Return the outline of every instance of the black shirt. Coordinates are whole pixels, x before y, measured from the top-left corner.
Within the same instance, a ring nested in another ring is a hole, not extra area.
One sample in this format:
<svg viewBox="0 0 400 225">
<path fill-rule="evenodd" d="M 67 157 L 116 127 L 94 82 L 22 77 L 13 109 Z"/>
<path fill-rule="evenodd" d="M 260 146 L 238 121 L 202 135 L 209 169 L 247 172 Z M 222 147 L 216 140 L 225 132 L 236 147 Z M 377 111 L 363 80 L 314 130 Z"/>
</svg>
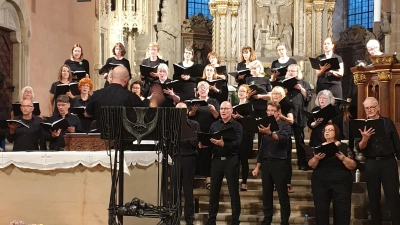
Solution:
<svg viewBox="0 0 400 225">
<path fill-rule="evenodd" d="M 240 144 L 242 139 L 243 131 L 242 125 L 238 122 L 231 118 L 227 123 L 224 123 L 222 119 L 219 120 L 215 122 L 211 125 L 209 133 L 214 133 L 228 128 L 233 127 L 235 131 L 237 136 L 237 140 L 230 142 L 224 142 L 224 146 L 223 147 L 217 146 L 213 146 L 213 153 L 215 157 L 223 157 L 232 156 L 238 154 Z"/>
<path fill-rule="evenodd" d="M 246 62 L 244 60 L 243 62 L 239 62 L 237 65 L 236 70 L 238 71 L 248 69 L 246 66 Z M 244 79 L 240 80 L 235 79 L 235 80 L 238 84 L 238 88 L 241 85 L 246 83 Z"/>
<path fill-rule="evenodd" d="M 252 77 L 246 77 L 245 79 L 245 83 L 249 85 L 257 85 L 261 88 L 267 92 L 271 92 L 272 88 L 268 77 L 256 77 L 250 76 Z M 249 99 L 252 103 L 255 111 L 256 110 L 262 110 L 266 109 L 267 105 L 267 101 L 262 99 L 257 99 L 251 98 Z"/>
<path fill-rule="evenodd" d="M 70 59 L 68 59 L 63 63 L 67 65 L 71 68 L 71 72 L 74 71 L 84 71 L 88 74 L 90 75 L 89 70 L 89 63 L 86 59 L 82 59 L 82 61 L 81 62 L 77 62 Z"/>
<path fill-rule="evenodd" d="M 288 141 L 291 137 L 291 126 L 285 122 L 278 119 L 277 123 L 279 128 L 280 129 L 274 133 L 278 135 L 279 139 L 280 140 L 276 141 L 271 137 L 267 135 L 263 134 L 261 140 L 260 149 L 257 161 L 257 163 L 261 163 L 263 158 L 264 159 L 268 158 L 275 159 L 286 159 L 287 157 L 287 150 L 288 144 L 287 146 Z"/>
<path fill-rule="evenodd" d="M 157 57 L 157 60 L 152 62 L 150 58 L 147 58 L 143 60 L 141 65 L 150 66 L 148 67 L 153 67 L 157 66 L 162 63 L 166 64 L 168 63 L 164 60 Z M 143 96 L 147 96 L 149 95 L 150 87 L 150 82 L 152 82 L 156 80 L 156 78 L 152 78 L 144 77 L 142 80 L 144 87 L 144 92 Z"/>
<path fill-rule="evenodd" d="M 158 106 L 161 107 L 174 107 L 175 105 L 175 103 L 171 96 L 165 93 L 164 94 L 164 100 L 161 105 Z M 154 81 L 153 83 L 158 83 L 162 84 L 166 83 L 173 81 L 172 80 L 168 78 L 162 83 L 161 82 L 159 79 Z"/>
<path fill-rule="evenodd" d="M 45 131 L 44 135 L 46 140 L 50 141 L 49 142 L 49 146 L 50 150 L 54 150 L 58 151 L 65 147 L 64 135 L 68 132 L 67 130 L 63 130 L 58 137 L 54 138 L 52 136 L 50 132 L 51 131 Z M 70 115 L 69 113 L 65 115 L 65 119 L 68 121 L 69 125 L 75 127 L 75 131 L 81 131 L 82 129 L 81 123 L 78 117 L 74 115 Z M 60 115 L 53 115 L 53 116 L 49 118 L 46 122 L 51 123 L 61 119 L 63 117 Z"/>
<path fill-rule="evenodd" d="M 181 78 L 181 74 L 175 74 L 174 72 L 173 79 L 173 80 L 177 80 L 181 81 L 181 85 L 180 90 L 178 94 L 180 98 L 180 102 L 181 101 L 189 100 L 195 98 L 195 94 L 194 90 L 197 86 L 197 82 L 198 83 L 200 79 L 195 77 L 192 75 L 191 74 L 189 80 L 182 80 Z M 183 67 L 183 62 L 181 62 L 177 64 Z M 194 66 L 195 66 L 195 64 L 191 65 Z"/>
<path fill-rule="evenodd" d="M 181 141 L 180 146 L 180 156 L 193 156 L 197 154 L 197 150 L 198 142 L 197 138 L 189 140 Z M 190 128 L 197 133 L 198 132 L 200 132 L 200 126 L 198 122 L 193 120 L 187 119 L 187 123 Z"/>
<path fill-rule="evenodd" d="M 44 121 L 41 118 L 36 116 L 32 116 L 32 119 L 28 120 L 23 119 L 22 116 L 17 116 L 13 119 L 18 120 L 20 120 L 29 126 L 29 128 L 28 128 L 24 126 L 19 126 L 12 135 L 7 130 L 7 139 L 10 143 L 14 143 L 13 147 L 13 151 L 39 150 L 39 142 L 42 137 L 42 129 L 40 123 Z"/>
<path fill-rule="evenodd" d="M 312 180 L 331 181 L 337 182 L 346 181 L 352 180 L 353 178 L 350 170 L 346 168 L 342 161 L 335 156 L 327 158 L 326 157 L 320 160 L 317 167 L 313 171 Z M 347 145 L 342 142 L 338 147 L 339 151 L 343 153 L 347 158 L 353 159 L 353 154 Z"/>
<path fill-rule="evenodd" d="M 210 129 L 211 124 L 215 122 L 217 119 L 214 118 L 208 106 L 199 106 L 199 107 L 194 115 L 190 117 L 189 118 L 196 121 L 200 124 L 200 128 L 201 132 L 203 132 L 208 133 Z M 220 105 L 219 104 L 215 99 L 209 98 L 207 99 L 207 103 L 213 105 L 218 112 L 219 112 Z"/>
<path fill-rule="evenodd" d="M 113 55 L 113 57 L 108 58 L 106 62 L 106 65 L 110 63 L 117 64 L 121 64 L 125 67 L 126 67 L 129 73 L 129 77 L 131 78 L 132 77 L 131 74 L 130 61 L 124 58 L 123 58 L 120 60 L 116 59 Z"/>
<path fill-rule="evenodd" d="M 320 83 L 340 84 L 341 84 L 341 78 L 339 78 L 333 75 L 327 71 L 322 74 L 323 75 L 318 76 L 317 83 L 317 84 Z M 337 58 L 339 62 L 339 63 L 343 63 L 343 62 L 342 58 L 338 55 L 334 53 L 333 53 L 331 58 Z M 322 60 L 327 59 L 325 54 L 323 54 L 319 56 L 318 55 L 317 59 Z"/>
<path fill-rule="evenodd" d="M 125 89 L 122 85 L 118 84 L 111 83 L 108 87 L 98 90 L 94 92 L 89 103 L 86 108 L 86 112 L 91 115 L 97 120 L 96 125 L 99 132 L 101 132 L 101 106 L 114 106 L 137 107 L 144 107 L 144 105 L 140 98 L 134 93 Z"/>
<path fill-rule="evenodd" d="M 271 68 L 275 69 L 276 68 L 280 68 L 288 66 L 292 64 L 297 64 L 296 60 L 292 58 L 289 58 L 287 62 L 283 63 L 280 63 L 279 60 L 276 60 L 272 62 L 271 67 Z M 286 74 L 279 74 L 276 79 L 275 81 L 285 80 L 284 79 Z"/>
<path fill-rule="evenodd" d="M 92 96 L 88 95 L 88 99 L 86 101 L 82 100 L 81 95 L 76 95 L 74 99 L 71 100 L 71 108 L 74 107 L 79 107 L 83 106 L 85 107 L 89 104 L 91 97 Z M 80 119 L 83 130 L 87 132 L 90 131 L 90 127 L 93 120 L 93 118 L 79 117 Z"/>
<path fill-rule="evenodd" d="M 378 138 L 373 135 L 368 140 L 366 148 L 360 150 L 359 145 L 361 138 L 356 138 L 355 143 L 356 149 L 360 152 L 362 152 L 365 157 L 368 158 L 383 157 L 387 157 L 396 155 L 397 159 L 400 159 L 400 152 L 399 137 L 395 126 L 392 120 L 388 118 L 380 116 L 379 119 L 382 119 L 384 123 L 386 133 L 385 137 Z"/>
<path fill-rule="evenodd" d="M 294 89 L 290 91 L 286 94 L 291 101 L 293 105 L 292 111 L 294 118 L 294 123 L 301 127 L 305 127 L 307 124 L 307 119 L 303 113 L 302 110 L 306 111 L 308 106 L 308 104 L 312 99 L 312 94 L 311 87 L 308 82 L 307 82 L 303 80 L 300 80 L 296 82 L 301 85 L 306 91 L 306 97 L 303 96 L 301 92 L 297 89 Z"/>
<path fill-rule="evenodd" d="M 314 122 L 314 119 L 308 119 L 307 121 L 307 125 L 312 131 L 310 138 L 309 146 L 311 147 L 315 147 L 319 146 L 323 143 L 322 139 L 324 126 L 329 122 L 327 121 L 323 121 L 321 124 L 314 128 L 311 127 L 311 123 Z M 339 115 L 335 117 L 332 119 L 332 123 L 337 125 L 338 127 L 342 127 L 341 123 L 342 123 L 341 115 L 339 114 Z M 313 112 L 321 110 L 321 107 L 317 106 L 310 111 Z M 339 112 L 339 109 L 335 106 L 336 107 L 335 109 Z"/>
</svg>

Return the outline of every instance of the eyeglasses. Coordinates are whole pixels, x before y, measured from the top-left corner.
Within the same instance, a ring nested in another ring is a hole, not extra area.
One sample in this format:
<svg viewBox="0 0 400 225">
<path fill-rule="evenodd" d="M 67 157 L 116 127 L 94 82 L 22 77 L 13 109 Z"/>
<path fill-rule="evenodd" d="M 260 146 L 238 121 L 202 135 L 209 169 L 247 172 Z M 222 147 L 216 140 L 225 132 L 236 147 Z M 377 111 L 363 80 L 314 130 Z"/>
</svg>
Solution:
<svg viewBox="0 0 400 225">
<path fill-rule="evenodd" d="M 25 108 L 29 108 L 34 106 L 28 105 L 21 105 L 21 107 Z"/>
<path fill-rule="evenodd" d="M 364 107 L 365 111 L 368 111 L 374 109 L 379 105 L 377 103 L 377 105 L 369 107 Z"/>
<path fill-rule="evenodd" d="M 220 108 L 221 111 L 226 111 L 231 109 L 233 108 Z"/>
</svg>

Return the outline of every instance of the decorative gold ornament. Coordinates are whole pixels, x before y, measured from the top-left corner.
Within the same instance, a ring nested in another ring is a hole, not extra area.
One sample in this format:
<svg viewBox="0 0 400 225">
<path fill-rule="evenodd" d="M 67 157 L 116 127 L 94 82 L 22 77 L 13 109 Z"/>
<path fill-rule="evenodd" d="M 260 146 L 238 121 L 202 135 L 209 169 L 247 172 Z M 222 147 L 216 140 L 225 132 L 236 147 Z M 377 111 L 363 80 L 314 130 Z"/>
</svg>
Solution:
<svg viewBox="0 0 400 225">
<path fill-rule="evenodd" d="M 306 9 L 305 10 L 307 15 L 312 14 L 312 7 L 306 7 Z"/>
<path fill-rule="evenodd" d="M 392 80 L 392 72 L 388 71 L 380 71 L 376 72 L 378 73 L 378 80 L 382 82 L 388 82 Z"/>
<path fill-rule="evenodd" d="M 320 12 L 322 12 L 324 9 L 325 5 L 323 4 L 317 4 L 313 5 L 315 6 L 315 11 Z"/>
<path fill-rule="evenodd" d="M 373 64 L 391 64 L 394 60 L 393 56 L 391 55 L 383 55 L 379 56 L 371 56 L 370 58 Z"/>
<path fill-rule="evenodd" d="M 365 83 L 367 79 L 366 78 L 365 74 L 354 74 L 354 83 L 357 84 L 361 84 Z"/>
</svg>

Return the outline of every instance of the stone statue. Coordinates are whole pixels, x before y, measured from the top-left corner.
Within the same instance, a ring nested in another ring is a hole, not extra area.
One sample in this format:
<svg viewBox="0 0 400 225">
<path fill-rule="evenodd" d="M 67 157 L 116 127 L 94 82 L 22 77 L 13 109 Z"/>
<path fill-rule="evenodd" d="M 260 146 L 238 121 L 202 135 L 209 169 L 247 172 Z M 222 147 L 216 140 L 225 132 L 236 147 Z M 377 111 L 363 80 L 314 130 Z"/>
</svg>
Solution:
<svg viewBox="0 0 400 225">
<path fill-rule="evenodd" d="M 261 49 L 261 29 L 260 24 L 256 23 L 255 22 L 254 29 L 254 40 L 255 44 L 254 48 L 256 52 L 260 51 Z"/>
<path fill-rule="evenodd" d="M 380 28 L 382 33 L 386 34 L 390 33 L 391 29 L 389 20 L 388 15 L 388 13 L 383 11 L 381 13 L 381 19 Z"/>
<path fill-rule="evenodd" d="M 293 29 L 290 23 L 285 23 L 284 22 L 283 27 L 280 37 L 281 42 L 285 43 L 287 50 L 291 51 L 292 49 L 292 45 Z"/>
<path fill-rule="evenodd" d="M 278 10 L 280 6 L 289 4 L 292 2 L 288 0 L 268 0 L 264 2 L 262 2 L 259 0 L 256 2 L 258 6 L 263 7 L 269 7 L 268 26 L 269 31 L 271 32 L 271 36 L 278 36 L 278 27 L 279 23 L 278 14 Z"/>
</svg>

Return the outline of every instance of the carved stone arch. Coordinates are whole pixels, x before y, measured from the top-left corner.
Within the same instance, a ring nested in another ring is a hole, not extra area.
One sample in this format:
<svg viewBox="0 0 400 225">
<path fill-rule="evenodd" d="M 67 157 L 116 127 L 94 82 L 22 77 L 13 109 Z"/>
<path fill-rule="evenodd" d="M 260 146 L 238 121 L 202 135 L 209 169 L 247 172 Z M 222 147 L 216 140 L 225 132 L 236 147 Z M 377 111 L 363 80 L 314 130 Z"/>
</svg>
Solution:
<svg viewBox="0 0 400 225">
<path fill-rule="evenodd" d="M 10 30 L 10 38 L 12 42 L 13 46 L 12 54 L 13 52 L 12 75 L 13 85 L 16 91 L 14 91 L 12 96 L 13 100 L 17 100 L 19 90 L 23 87 L 29 84 L 29 45 L 28 40 L 31 35 L 31 28 L 29 16 L 25 5 L 24 0 L 0 0 L 0 27 Z"/>
</svg>

